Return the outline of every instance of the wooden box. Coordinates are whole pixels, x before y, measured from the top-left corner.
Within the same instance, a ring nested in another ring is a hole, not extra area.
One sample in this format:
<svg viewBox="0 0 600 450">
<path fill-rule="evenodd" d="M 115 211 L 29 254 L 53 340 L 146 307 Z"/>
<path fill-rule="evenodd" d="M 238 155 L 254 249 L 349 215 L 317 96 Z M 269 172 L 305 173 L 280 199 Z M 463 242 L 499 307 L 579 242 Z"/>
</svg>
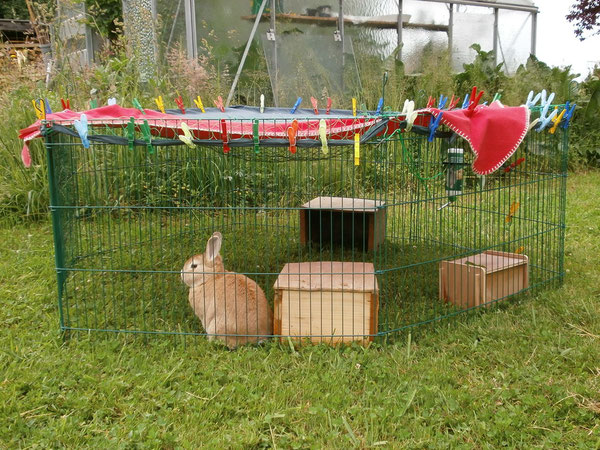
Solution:
<svg viewBox="0 0 600 450">
<path fill-rule="evenodd" d="M 274 285 L 274 334 L 288 336 L 297 341 L 308 339 L 315 343 L 324 342 L 332 344 L 347 342 L 358 341 L 364 345 L 378 332 L 378 285 L 372 263 L 332 262 L 317 262 L 289 263 L 284 267 Z"/>
<path fill-rule="evenodd" d="M 334 197 L 318 197 L 300 206 L 300 238 L 302 245 L 311 242 L 321 244 L 342 245 L 368 251 L 373 249 L 383 242 L 385 235 L 386 210 L 384 202 L 365 199 Z"/>
<path fill-rule="evenodd" d="M 479 254 L 451 261 L 441 261 L 439 268 L 439 286 L 440 298 L 460 308 L 468 308 L 478 306 L 516 293 L 528 287 L 528 257 L 520 254 L 496 251 L 486 251 Z"/>
</svg>

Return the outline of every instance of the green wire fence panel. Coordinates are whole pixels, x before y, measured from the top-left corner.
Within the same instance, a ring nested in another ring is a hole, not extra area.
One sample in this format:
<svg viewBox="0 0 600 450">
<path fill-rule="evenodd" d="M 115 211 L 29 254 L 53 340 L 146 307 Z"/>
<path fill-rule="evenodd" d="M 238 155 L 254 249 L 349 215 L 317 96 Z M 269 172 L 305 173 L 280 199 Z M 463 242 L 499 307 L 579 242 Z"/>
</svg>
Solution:
<svg viewBox="0 0 600 450">
<path fill-rule="evenodd" d="M 357 150 L 350 140 L 344 145 L 300 147 L 293 154 L 287 145 L 234 146 L 225 154 L 221 143 L 185 145 L 179 140 L 155 140 L 150 147 L 141 138 L 127 145 L 127 125 L 90 126 L 91 147 L 83 148 L 77 134 L 57 131 L 57 122 L 45 130 L 56 253 L 61 329 L 175 335 L 205 335 L 225 341 L 230 346 L 280 336 L 336 343 L 357 340 L 361 342 L 397 335 L 400 330 L 448 317 L 470 309 L 488 305 L 537 286 L 561 280 L 564 274 L 565 187 L 567 160 L 567 132 L 530 132 L 514 155 L 497 172 L 482 178 L 471 170 L 473 155 L 467 143 L 449 133 L 428 143 L 426 134 L 384 130 Z M 109 136 L 101 142 L 93 140 L 96 135 Z"/>
</svg>

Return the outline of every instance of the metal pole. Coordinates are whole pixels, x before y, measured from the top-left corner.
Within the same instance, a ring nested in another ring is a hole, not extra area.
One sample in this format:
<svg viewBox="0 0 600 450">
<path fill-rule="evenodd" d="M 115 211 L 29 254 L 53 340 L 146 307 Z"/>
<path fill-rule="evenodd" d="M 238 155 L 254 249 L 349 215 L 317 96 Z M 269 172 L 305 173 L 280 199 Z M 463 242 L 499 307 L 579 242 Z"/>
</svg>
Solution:
<svg viewBox="0 0 600 450">
<path fill-rule="evenodd" d="M 531 55 L 535 56 L 536 55 L 536 51 L 537 29 L 537 13 L 532 13 L 532 20 L 531 41 Z"/>
<path fill-rule="evenodd" d="M 449 56 L 452 57 L 453 41 L 453 28 L 454 4 L 450 2 L 449 7 L 449 14 L 448 35 L 448 40 Z"/>
<path fill-rule="evenodd" d="M 278 63 L 277 44 L 276 35 L 276 4 L 275 0 L 271 0 L 270 30 L 273 37 L 273 62 L 274 66 L 273 75 L 273 93 L 274 103 L 277 108 L 278 105 Z"/>
<path fill-rule="evenodd" d="M 340 33 L 341 45 L 341 55 L 342 57 L 341 62 L 342 66 L 341 75 L 341 85 L 342 93 L 344 90 L 344 79 L 345 57 L 344 51 L 345 43 L 344 23 L 343 4 L 343 0 L 339 0 L 339 9 L 338 24 L 338 28 Z"/>
<path fill-rule="evenodd" d="M 498 8 L 494 8 L 494 16 L 493 37 L 493 49 L 495 65 L 499 64 L 498 63 L 498 30 L 499 12 Z"/>
<path fill-rule="evenodd" d="M 196 59 L 198 55 L 197 48 L 196 22 L 195 17 L 195 0 L 185 0 L 185 17 L 186 39 L 186 46 L 187 54 L 189 59 Z"/>
<path fill-rule="evenodd" d="M 403 9 L 403 0 L 399 0 L 398 5 L 397 33 L 397 46 L 398 50 L 396 55 L 396 59 L 402 61 L 403 32 L 403 25 L 402 21 Z"/>
<path fill-rule="evenodd" d="M 256 16 L 255 21 L 245 48 L 239 65 L 232 85 L 227 98 L 225 106 L 227 107 L 229 106 L 235 91 L 238 82 L 253 39 L 263 14 L 264 9 L 268 0 L 263 0 L 260 8 Z"/>
</svg>

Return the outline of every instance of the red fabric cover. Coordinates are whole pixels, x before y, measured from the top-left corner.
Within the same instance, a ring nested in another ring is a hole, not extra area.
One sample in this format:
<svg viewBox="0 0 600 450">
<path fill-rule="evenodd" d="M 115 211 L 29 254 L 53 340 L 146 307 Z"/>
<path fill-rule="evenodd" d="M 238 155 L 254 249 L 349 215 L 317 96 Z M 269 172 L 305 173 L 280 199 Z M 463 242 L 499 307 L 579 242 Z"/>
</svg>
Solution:
<svg viewBox="0 0 600 450">
<path fill-rule="evenodd" d="M 144 119 L 148 120 L 153 135 L 168 138 L 174 138 L 183 133 L 180 127 L 182 122 L 186 122 L 195 138 L 200 139 L 221 139 L 221 124 L 220 119 L 203 119 L 201 115 L 196 115 L 192 118 L 188 118 L 147 109 L 145 115 L 136 108 L 126 108 L 116 105 L 110 105 L 86 111 L 78 112 L 67 110 L 47 115 L 46 120 L 55 122 L 62 125 L 71 125 L 75 119 L 79 119 L 81 114 L 86 114 L 90 128 L 95 125 L 121 127 L 129 122 L 132 116 L 138 125 L 142 124 Z M 380 118 L 363 118 L 359 117 L 337 118 L 327 118 L 327 116 L 318 116 L 314 119 L 299 121 L 297 138 L 310 138 L 319 139 L 319 122 L 321 118 L 326 119 L 328 132 L 330 139 L 352 139 L 355 133 L 363 134 L 367 129 L 381 120 Z M 287 129 L 292 121 L 287 119 L 278 120 L 270 118 L 260 119 L 259 126 L 259 137 L 264 138 L 287 138 Z M 235 139 L 243 137 L 253 138 L 253 124 L 251 120 L 245 120 L 225 119 L 227 123 L 227 131 L 230 139 Z M 40 120 L 20 131 L 19 137 L 26 142 L 30 140 L 41 136 L 40 127 Z"/>
<path fill-rule="evenodd" d="M 441 122 L 469 142 L 472 150 L 476 155 L 473 164 L 474 172 L 481 175 L 487 175 L 497 170 L 516 150 L 526 135 L 529 127 L 529 110 L 526 106 L 514 107 L 505 107 L 499 102 L 493 102 L 490 106 L 484 105 L 477 106 L 470 117 L 466 109 L 461 109 L 449 111 L 443 111 Z M 435 108 L 429 109 L 436 117 L 441 110 Z"/>
</svg>

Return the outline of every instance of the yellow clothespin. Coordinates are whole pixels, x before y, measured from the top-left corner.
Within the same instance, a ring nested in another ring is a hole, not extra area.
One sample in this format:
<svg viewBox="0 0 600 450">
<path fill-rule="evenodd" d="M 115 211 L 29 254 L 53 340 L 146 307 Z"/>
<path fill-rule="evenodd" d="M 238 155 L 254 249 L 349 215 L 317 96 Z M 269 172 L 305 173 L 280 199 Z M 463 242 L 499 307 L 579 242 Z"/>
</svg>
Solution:
<svg viewBox="0 0 600 450">
<path fill-rule="evenodd" d="M 195 146 L 193 142 L 193 137 L 190 130 L 189 126 L 184 122 L 181 123 L 181 128 L 184 134 L 185 135 L 178 135 L 178 138 L 183 142 L 189 147 L 191 148 L 195 148 Z"/>
<path fill-rule="evenodd" d="M 198 95 L 196 99 L 194 99 L 194 103 L 196 104 L 197 108 L 199 108 L 203 114 L 204 112 L 205 114 L 205 110 L 201 99 Z"/>
<path fill-rule="evenodd" d="M 520 205 L 520 203 L 518 202 L 513 202 L 510 207 L 510 209 L 509 213 L 506 218 L 506 223 L 510 223 L 512 219 L 512 218 L 518 209 Z"/>
<path fill-rule="evenodd" d="M 554 134 L 558 126 L 561 122 L 566 112 L 566 109 L 563 109 L 560 114 L 552 119 L 553 123 L 553 125 L 550 129 L 549 132 L 552 134 Z"/>
<path fill-rule="evenodd" d="M 321 119 L 319 123 L 319 134 L 322 146 L 321 148 L 324 155 L 328 154 L 328 149 L 326 123 L 324 119 Z"/>
<path fill-rule="evenodd" d="M 518 247 L 515 251 L 516 254 L 522 254 L 525 248 L 524 246 L 519 246 L 521 247 Z"/>
<path fill-rule="evenodd" d="M 352 98 L 352 106 L 353 116 L 356 117 L 357 113 L 357 103 L 356 98 Z"/>
<path fill-rule="evenodd" d="M 157 106 L 161 113 L 165 114 L 165 109 L 163 100 L 162 96 L 158 96 L 160 97 L 154 99 Z"/>
<path fill-rule="evenodd" d="M 39 104 L 34 100 L 32 100 L 33 105 L 36 116 L 38 120 L 45 120 L 46 116 L 46 110 L 45 106 L 44 101 L 43 99 L 39 99 Z"/>
<path fill-rule="evenodd" d="M 357 132 L 354 137 L 354 165 L 359 167 L 360 163 L 360 136 Z"/>
</svg>

